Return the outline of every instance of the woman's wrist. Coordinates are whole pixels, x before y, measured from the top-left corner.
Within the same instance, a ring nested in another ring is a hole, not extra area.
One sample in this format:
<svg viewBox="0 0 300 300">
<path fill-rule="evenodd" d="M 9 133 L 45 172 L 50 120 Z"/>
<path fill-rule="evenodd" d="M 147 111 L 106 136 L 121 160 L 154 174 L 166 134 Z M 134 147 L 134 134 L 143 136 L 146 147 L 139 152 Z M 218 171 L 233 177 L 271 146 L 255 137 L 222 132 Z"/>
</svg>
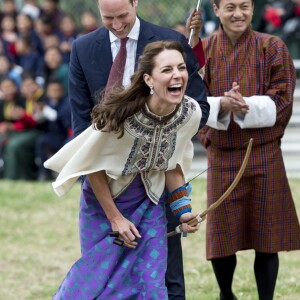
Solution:
<svg viewBox="0 0 300 300">
<path fill-rule="evenodd" d="M 190 189 L 190 187 L 188 191 L 187 186 L 188 185 L 183 185 L 167 195 L 167 201 L 170 205 L 171 210 L 176 217 L 176 218 L 180 219 L 181 215 L 185 214 L 186 213 L 190 213 L 192 209 L 190 204 L 191 200 L 189 196 Z"/>
</svg>

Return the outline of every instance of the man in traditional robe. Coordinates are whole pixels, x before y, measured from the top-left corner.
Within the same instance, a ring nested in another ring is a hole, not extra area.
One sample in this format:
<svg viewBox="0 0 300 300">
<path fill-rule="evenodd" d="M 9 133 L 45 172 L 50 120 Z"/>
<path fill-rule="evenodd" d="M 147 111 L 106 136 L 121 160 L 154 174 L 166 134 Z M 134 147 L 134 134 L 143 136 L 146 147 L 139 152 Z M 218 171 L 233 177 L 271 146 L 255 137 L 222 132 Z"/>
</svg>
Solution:
<svg viewBox="0 0 300 300">
<path fill-rule="evenodd" d="M 255 249 L 254 271 L 260 300 L 273 300 L 279 265 L 278 252 L 300 249 L 300 227 L 285 170 L 281 148 L 281 140 L 292 113 L 293 95 L 295 87 L 296 75 L 295 69 L 287 47 L 280 38 L 253 31 L 251 25 L 254 9 L 254 0 L 212 0 L 214 12 L 220 20 L 220 27 L 214 34 L 202 40 L 206 62 L 204 82 L 208 93 L 208 101 L 211 107 L 207 126 L 200 131 L 200 140 L 207 150 L 209 167 L 207 181 L 208 206 L 214 203 L 230 185 L 239 170 L 249 139 L 253 137 L 253 149 L 248 166 L 240 182 L 235 190 L 207 219 L 207 259 L 211 261 L 220 289 L 220 299 L 236 299 L 231 287 L 236 263 L 236 252 L 245 249 Z"/>
</svg>

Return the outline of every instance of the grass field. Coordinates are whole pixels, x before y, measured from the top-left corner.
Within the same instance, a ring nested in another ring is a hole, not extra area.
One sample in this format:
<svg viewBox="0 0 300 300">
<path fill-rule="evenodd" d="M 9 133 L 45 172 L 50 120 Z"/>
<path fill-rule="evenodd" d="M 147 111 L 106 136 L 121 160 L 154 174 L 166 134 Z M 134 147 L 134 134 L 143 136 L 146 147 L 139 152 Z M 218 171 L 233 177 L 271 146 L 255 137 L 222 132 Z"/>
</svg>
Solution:
<svg viewBox="0 0 300 300">
<path fill-rule="evenodd" d="M 78 183 L 69 194 L 62 198 L 56 197 L 49 183 L 37 183 L 0 181 L 0 300 L 41 300 L 50 299 L 70 267 L 80 255 L 77 226 L 78 204 L 80 187 Z M 217 285 L 209 262 L 205 261 L 205 223 L 203 223 L 199 232 L 183 240 L 187 300 L 210 300 L 217 299 L 218 293 Z M 282 300 L 293 300 L 300 299 L 300 250 L 288 253 L 280 253 L 280 267 L 276 290 L 275 299 Z M 244 251 L 238 254 L 238 262 L 234 282 L 234 291 L 239 299 L 257 299 L 255 280 L 253 274 L 253 251 Z M 201 211 L 205 206 L 205 181 L 195 180 L 193 184 L 193 200 L 194 208 Z M 300 214 L 300 180 L 290 180 L 291 187 L 299 216 Z"/>
</svg>

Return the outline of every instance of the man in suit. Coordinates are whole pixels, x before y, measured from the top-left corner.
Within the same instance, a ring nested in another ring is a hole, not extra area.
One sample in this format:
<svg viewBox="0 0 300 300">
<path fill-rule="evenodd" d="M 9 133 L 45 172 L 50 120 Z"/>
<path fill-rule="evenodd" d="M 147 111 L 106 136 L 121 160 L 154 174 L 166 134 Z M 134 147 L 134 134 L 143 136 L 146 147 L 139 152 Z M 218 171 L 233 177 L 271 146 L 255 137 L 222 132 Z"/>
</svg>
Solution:
<svg viewBox="0 0 300 300">
<path fill-rule="evenodd" d="M 123 86 L 130 85 L 130 77 L 133 73 L 137 65 L 138 58 L 142 53 L 144 48 L 148 43 L 160 40 L 176 40 L 181 42 L 187 55 L 187 66 L 189 74 L 189 79 L 186 94 L 197 100 L 201 107 L 202 111 L 202 118 L 199 128 L 205 126 L 209 113 L 209 105 L 207 102 L 204 86 L 201 78 L 198 73 L 199 68 L 197 60 L 186 40 L 184 36 L 170 29 L 164 28 L 147 22 L 137 17 L 136 10 L 138 4 L 138 0 L 98 0 L 98 4 L 101 17 L 104 27 L 98 29 L 75 40 L 73 44 L 70 61 L 69 86 L 69 96 L 72 114 L 72 129 L 75 136 L 79 134 L 91 125 L 91 111 L 95 103 L 95 93 L 105 89 L 113 61 L 120 47 L 120 39 L 128 37 L 127 46 L 127 54 L 123 82 Z M 168 239 L 168 245 L 169 249 L 168 258 L 168 268 L 166 276 L 166 284 L 168 289 L 169 299 L 185 299 L 185 294 L 180 235 Z M 167 208 L 168 226 L 168 231 L 173 230 L 178 224 L 171 212 Z"/>
</svg>

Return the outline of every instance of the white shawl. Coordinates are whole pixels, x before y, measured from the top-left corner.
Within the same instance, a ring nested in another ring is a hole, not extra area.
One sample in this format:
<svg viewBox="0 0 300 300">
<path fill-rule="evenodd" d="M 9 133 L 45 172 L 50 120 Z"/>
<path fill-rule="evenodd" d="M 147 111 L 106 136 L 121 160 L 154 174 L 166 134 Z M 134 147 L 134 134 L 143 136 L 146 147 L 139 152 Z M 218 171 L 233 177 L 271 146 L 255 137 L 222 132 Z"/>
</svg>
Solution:
<svg viewBox="0 0 300 300">
<path fill-rule="evenodd" d="M 164 122 L 159 121 L 150 113 L 145 110 L 127 119 L 124 124 L 124 136 L 118 140 L 119 134 L 112 132 L 103 132 L 95 129 L 91 126 L 67 144 L 48 160 L 44 164 L 45 168 L 52 169 L 60 174 L 52 184 L 57 195 L 61 196 L 67 193 L 80 176 L 90 174 L 105 169 L 108 179 L 110 188 L 113 198 L 117 197 L 132 181 L 138 172 L 140 172 L 148 197 L 157 204 L 165 188 L 165 171 L 175 169 L 177 164 L 180 165 L 186 180 L 191 167 L 193 155 L 193 145 L 191 140 L 198 130 L 202 114 L 199 104 L 191 98 L 186 96 L 174 115 L 168 120 Z"/>
</svg>

